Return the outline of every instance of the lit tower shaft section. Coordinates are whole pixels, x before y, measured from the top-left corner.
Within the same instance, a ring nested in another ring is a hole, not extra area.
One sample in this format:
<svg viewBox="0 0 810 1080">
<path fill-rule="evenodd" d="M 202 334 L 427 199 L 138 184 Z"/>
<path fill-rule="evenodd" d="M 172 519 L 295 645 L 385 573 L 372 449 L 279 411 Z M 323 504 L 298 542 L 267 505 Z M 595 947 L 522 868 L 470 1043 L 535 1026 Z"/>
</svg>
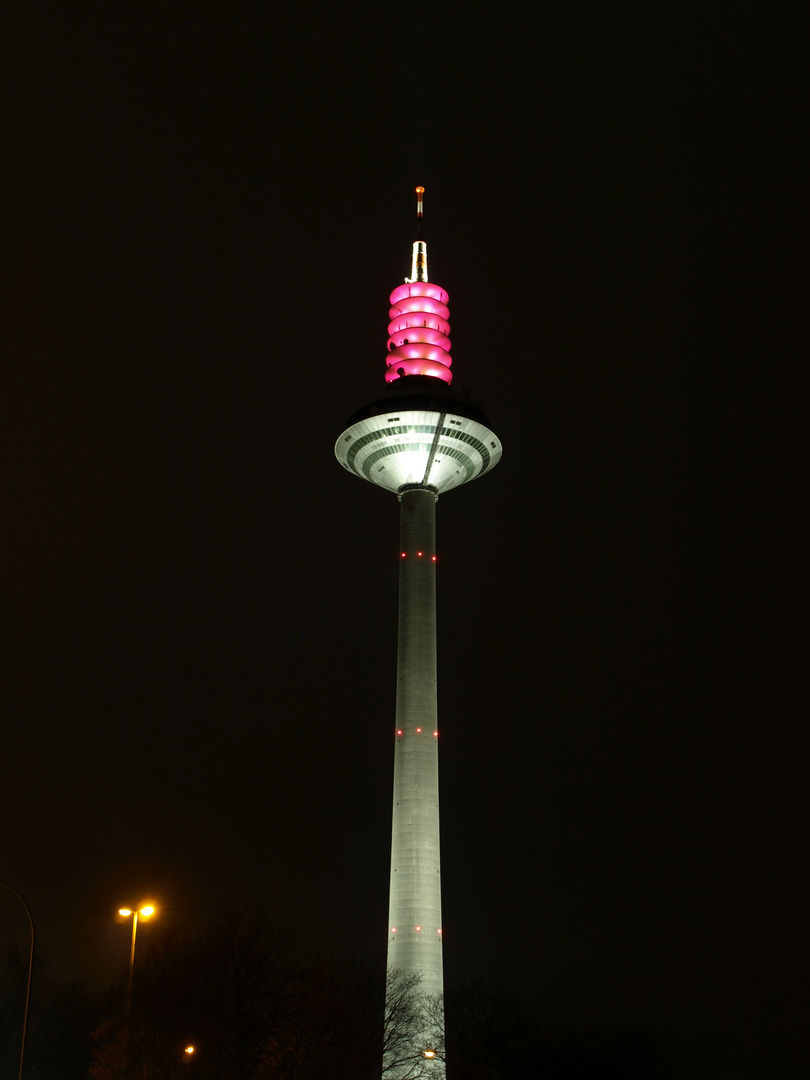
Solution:
<svg viewBox="0 0 810 1080">
<path fill-rule="evenodd" d="M 415 1020 L 404 1045 L 391 1052 L 384 1064 L 390 1077 L 406 1079 L 428 1074 L 437 1080 L 444 1076 L 444 1062 L 434 1054 L 434 1031 L 439 1027 L 443 982 L 438 773 L 435 505 L 440 495 L 482 475 L 497 464 L 503 451 L 484 414 L 452 392 L 448 292 L 427 279 L 427 246 L 421 236 L 424 188 L 417 188 L 417 238 L 413 245 L 411 276 L 391 293 L 385 396 L 357 410 L 335 446 L 336 458 L 351 473 L 397 495 L 401 504 L 398 645 L 392 838 L 388 936 L 388 970 L 405 982 L 419 977 L 418 994 L 434 1003 Z"/>
<path fill-rule="evenodd" d="M 401 491 L 399 602 L 395 760 L 389 912 L 388 967 L 406 973 L 421 972 L 420 992 L 437 996 L 443 992 L 438 775 L 435 510 L 437 494 L 428 487 L 414 486 Z"/>
</svg>

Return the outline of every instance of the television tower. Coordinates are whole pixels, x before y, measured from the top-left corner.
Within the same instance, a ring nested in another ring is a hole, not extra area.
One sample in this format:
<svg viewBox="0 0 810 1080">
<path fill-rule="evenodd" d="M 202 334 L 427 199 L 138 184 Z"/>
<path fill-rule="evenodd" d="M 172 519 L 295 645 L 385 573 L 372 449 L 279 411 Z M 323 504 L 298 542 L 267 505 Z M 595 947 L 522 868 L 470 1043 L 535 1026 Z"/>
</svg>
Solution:
<svg viewBox="0 0 810 1080">
<path fill-rule="evenodd" d="M 418 994 L 433 997 L 443 994 L 438 773 L 435 504 L 439 496 L 490 471 L 500 461 L 502 446 L 481 412 L 452 393 L 448 293 L 427 279 L 427 246 L 421 235 L 424 187 L 417 187 L 417 238 L 413 244 L 411 275 L 390 294 L 386 394 L 355 412 L 334 447 L 338 460 L 349 472 L 397 495 L 401 505 L 399 572 L 399 611 L 393 810 L 387 966 L 403 980 L 420 977 Z M 388 1074 L 397 1077 L 420 1075 L 419 1058 L 437 1080 L 445 1074 L 432 1046 L 428 1019 L 415 1024 L 405 1046 L 388 1052 Z"/>
</svg>

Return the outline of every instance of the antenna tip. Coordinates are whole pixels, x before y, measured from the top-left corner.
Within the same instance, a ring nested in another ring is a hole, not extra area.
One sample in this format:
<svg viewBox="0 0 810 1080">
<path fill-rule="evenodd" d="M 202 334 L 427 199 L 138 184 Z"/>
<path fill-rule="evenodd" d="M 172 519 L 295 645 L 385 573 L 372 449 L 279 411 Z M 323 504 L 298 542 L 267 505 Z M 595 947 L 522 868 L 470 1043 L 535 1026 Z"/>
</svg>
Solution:
<svg viewBox="0 0 810 1080">
<path fill-rule="evenodd" d="M 423 195 L 426 189 L 422 186 L 417 186 L 415 189 L 416 194 L 419 196 Z"/>
</svg>

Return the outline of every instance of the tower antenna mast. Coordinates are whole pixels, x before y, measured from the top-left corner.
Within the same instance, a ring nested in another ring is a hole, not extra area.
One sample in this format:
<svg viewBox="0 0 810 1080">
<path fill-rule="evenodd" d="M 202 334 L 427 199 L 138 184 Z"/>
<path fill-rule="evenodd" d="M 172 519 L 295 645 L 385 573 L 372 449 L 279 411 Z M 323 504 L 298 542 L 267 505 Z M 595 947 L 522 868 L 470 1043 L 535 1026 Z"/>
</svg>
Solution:
<svg viewBox="0 0 810 1080">
<path fill-rule="evenodd" d="M 428 282 L 427 265 L 427 245 L 422 239 L 423 205 L 424 187 L 417 186 L 415 190 L 417 197 L 417 238 L 413 244 L 411 277 L 404 280 L 409 284 L 420 281 Z"/>
</svg>

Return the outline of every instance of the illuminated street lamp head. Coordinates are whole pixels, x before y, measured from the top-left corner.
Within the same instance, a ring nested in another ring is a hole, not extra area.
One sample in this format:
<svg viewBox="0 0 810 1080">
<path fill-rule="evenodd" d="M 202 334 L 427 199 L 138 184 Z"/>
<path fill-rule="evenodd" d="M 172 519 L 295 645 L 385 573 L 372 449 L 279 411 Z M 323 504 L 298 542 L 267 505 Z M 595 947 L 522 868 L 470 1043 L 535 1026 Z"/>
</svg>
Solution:
<svg viewBox="0 0 810 1080">
<path fill-rule="evenodd" d="M 148 918 L 155 913 L 155 908 L 151 905 L 146 905 L 136 912 L 132 909 L 126 908 L 121 908 L 118 912 L 121 916 L 128 917 L 134 914 L 137 914 L 143 918 Z"/>
</svg>

